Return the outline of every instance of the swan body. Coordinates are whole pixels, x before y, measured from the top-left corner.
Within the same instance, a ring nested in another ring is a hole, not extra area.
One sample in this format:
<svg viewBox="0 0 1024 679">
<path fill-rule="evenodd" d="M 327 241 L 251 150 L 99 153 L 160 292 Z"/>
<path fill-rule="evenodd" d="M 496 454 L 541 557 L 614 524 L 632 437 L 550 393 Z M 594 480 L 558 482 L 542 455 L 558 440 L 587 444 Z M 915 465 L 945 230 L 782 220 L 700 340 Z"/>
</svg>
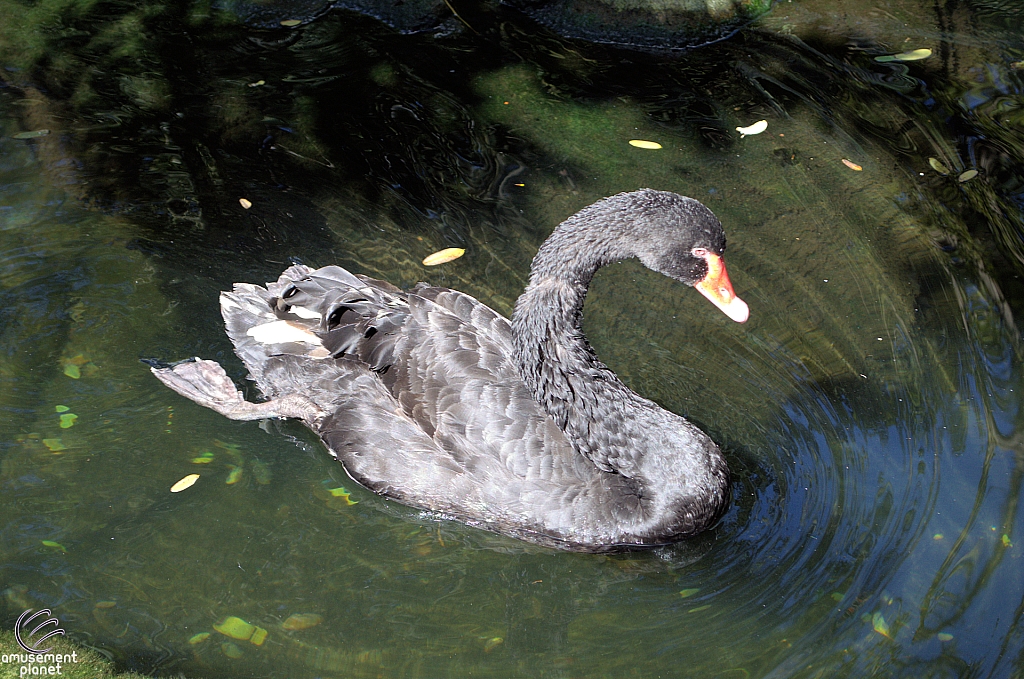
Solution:
<svg viewBox="0 0 1024 679">
<path fill-rule="evenodd" d="M 694 286 L 734 320 L 746 321 L 748 307 L 734 294 L 721 259 L 726 240 L 718 219 L 699 202 L 676 194 L 645 189 L 600 200 L 560 224 L 534 257 L 529 284 L 509 321 L 467 294 L 421 283 L 408 291 L 334 266 L 317 269 L 294 265 L 265 287 L 244 283 L 221 295 L 221 309 L 233 346 L 267 400 L 261 403 L 246 402 L 218 363 L 198 359 L 152 370 L 159 379 L 180 394 L 234 419 L 297 417 L 315 431 L 353 479 L 378 494 L 479 527 L 543 545 L 580 551 L 603 551 L 664 544 L 705 530 L 719 518 L 729 499 L 729 472 L 719 448 L 699 428 L 628 389 L 595 355 L 581 332 L 583 301 L 590 281 L 599 266 L 634 256 L 650 268 Z"/>
</svg>

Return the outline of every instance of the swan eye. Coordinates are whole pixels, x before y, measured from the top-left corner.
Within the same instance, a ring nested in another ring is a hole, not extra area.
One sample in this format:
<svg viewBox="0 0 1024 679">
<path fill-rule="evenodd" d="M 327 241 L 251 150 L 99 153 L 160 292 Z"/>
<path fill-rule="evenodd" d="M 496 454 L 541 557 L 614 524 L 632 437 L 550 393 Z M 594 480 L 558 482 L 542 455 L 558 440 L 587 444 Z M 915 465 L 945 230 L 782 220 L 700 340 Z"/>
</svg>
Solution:
<svg viewBox="0 0 1024 679">
<path fill-rule="evenodd" d="M 708 249 L 699 247 L 691 250 L 691 254 L 696 257 L 701 258 L 706 258 L 708 255 Z"/>
</svg>

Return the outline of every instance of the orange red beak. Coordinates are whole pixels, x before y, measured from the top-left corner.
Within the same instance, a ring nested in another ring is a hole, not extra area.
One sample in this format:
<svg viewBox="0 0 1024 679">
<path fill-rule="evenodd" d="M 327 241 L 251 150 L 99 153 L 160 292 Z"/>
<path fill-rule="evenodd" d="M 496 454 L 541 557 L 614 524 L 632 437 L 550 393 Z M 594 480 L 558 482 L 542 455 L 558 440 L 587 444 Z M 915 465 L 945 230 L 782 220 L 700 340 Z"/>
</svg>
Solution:
<svg viewBox="0 0 1024 679">
<path fill-rule="evenodd" d="M 700 254 L 708 264 L 708 274 L 693 286 L 732 320 L 741 323 L 747 321 L 749 317 L 749 309 L 746 303 L 736 296 L 728 276 L 724 262 L 720 256 L 713 253 L 708 252 Z"/>
</svg>

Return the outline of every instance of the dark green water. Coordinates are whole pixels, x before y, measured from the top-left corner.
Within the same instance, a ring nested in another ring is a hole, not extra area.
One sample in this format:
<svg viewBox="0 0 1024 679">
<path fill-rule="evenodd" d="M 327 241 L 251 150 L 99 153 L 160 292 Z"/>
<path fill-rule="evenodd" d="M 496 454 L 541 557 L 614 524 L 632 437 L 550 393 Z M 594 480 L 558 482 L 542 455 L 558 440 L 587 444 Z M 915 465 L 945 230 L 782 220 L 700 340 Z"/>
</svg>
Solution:
<svg viewBox="0 0 1024 679">
<path fill-rule="evenodd" d="M 288 31 L 249 28 L 203 6 L 37 5 L 0 4 L 23 33 L 5 32 L 0 119 L 0 616 L 9 628 L 25 608 L 49 607 L 74 638 L 144 673 L 217 677 L 1011 677 L 1024 675 L 1021 392 L 1024 243 L 1024 35 L 1016 3 L 892 3 L 884 11 L 864 3 L 785 2 L 749 29 L 724 42 L 683 53 L 635 52 L 565 41 L 501 7 L 469 9 L 437 31 L 403 36 L 368 18 L 338 11 Z M 216 293 L 236 282 L 273 280 L 292 257 L 316 266 L 335 263 L 407 286 L 420 280 L 463 289 L 506 314 L 524 283 L 535 248 L 560 220 L 599 197 L 641 186 L 672 190 L 703 200 L 727 227 L 729 274 L 753 315 L 743 327 L 732 323 L 691 291 L 627 261 L 599 273 L 588 302 L 585 328 L 599 353 L 635 390 L 696 421 L 723 445 L 735 476 L 734 505 L 714 531 L 671 548 L 612 556 L 574 555 L 533 547 L 394 505 L 355 486 L 312 435 L 295 423 L 234 423 L 163 389 L 138 359 L 201 356 L 222 361 L 241 385 L 245 375 L 221 329 Z M 267 630 L 260 646 L 213 631 L 229 615 Z M 435 269 L 421 266 L 423 256 L 449 245 L 467 248 L 465 257 Z M 919 62 L 874 60 L 918 47 L 933 51 Z M 320 623 L 298 631 L 283 623 L 296 613 L 319 616 Z M 174 495 L 169 486 L 189 473 L 201 474 L 196 486 Z M 763 119 L 768 130 L 742 139 L 733 129 Z M 631 147 L 630 138 L 658 141 L 657 152 Z"/>
</svg>

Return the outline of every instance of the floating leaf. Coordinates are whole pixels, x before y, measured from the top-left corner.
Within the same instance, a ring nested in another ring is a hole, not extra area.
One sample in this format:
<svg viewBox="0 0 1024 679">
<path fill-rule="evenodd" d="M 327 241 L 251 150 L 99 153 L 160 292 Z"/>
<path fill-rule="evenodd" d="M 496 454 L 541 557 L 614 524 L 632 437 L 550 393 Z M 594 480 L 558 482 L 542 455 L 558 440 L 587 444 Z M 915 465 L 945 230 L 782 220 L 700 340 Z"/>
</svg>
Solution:
<svg viewBox="0 0 1024 679">
<path fill-rule="evenodd" d="M 286 27 L 292 27 L 300 25 L 302 23 L 301 20 L 293 19 L 289 19 L 287 20 L 281 20 L 279 25 Z"/>
<path fill-rule="evenodd" d="M 736 127 L 735 129 L 743 136 L 760 134 L 766 130 L 768 126 L 767 120 L 760 120 L 746 127 Z"/>
<path fill-rule="evenodd" d="M 979 173 L 976 169 L 970 169 L 965 171 L 958 176 L 958 181 L 962 183 L 970 180 L 977 176 Z"/>
<path fill-rule="evenodd" d="M 873 630 L 884 636 L 889 637 L 890 635 L 890 628 L 880 612 L 877 612 L 872 615 L 871 619 Z"/>
<path fill-rule="evenodd" d="M 893 55 L 884 55 L 875 57 L 875 62 L 909 61 L 914 61 L 924 59 L 932 55 L 932 50 L 925 48 L 913 50 Z"/>
<path fill-rule="evenodd" d="M 244 198 L 240 198 L 239 201 L 240 205 L 245 209 L 248 209 L 252 207 L 252 202 Z"/>
<path fill-rule="evenodd" d="M 60 415 L 60 427 L 64 429 L 69 428 L 73 426 L 78 417 L 76 414 L 70 413 L 64 413 Z"/>
<path fill-rule="evenodd" d="M 687 598 L 692 596 L 696 594 L 700 591 L 699 588 L 689 588 L 679 591 L 681 598 Z"/>
<path fill-rule="evenodd" d="M 259 646 L 263 644 L 267 637 L 268 633 L 266 629 L 257 626 L 249 640 L 253 645 Z"/>
<path fill-rule="evenodd" d="M 81 372 L 80 367 L 72 363 L 64 364 L 63 372 L 65 375 L 73 379 L 79 379 L 81 376 Z"/>
<path fill-rule="evenodd" d="M 62 442 L 60 438 L 51 438 L 47 439 L 42 439 L 42 443 L 52 452 L 57 452 L 62 451 L 67 449 L 65 445 Z"/>
<path fill-rule="evenodd" d="M 630 145 L 638 148 L 651 150 L 655 150 L 663 148 L 661 144 L 656 142 L 637 139 L 633 139 L 628 141 Z"/>
<path fill-rule="evenodd" d="M 63 405 L 56 405 L 54 410 L 58 413 L 64 413 L 69 411 L 71 409 L 67 406 Z"/>
<path fill-rule="evenodd" d="M 322 622 L 322 616 L 311 613 L 291 614 L 282 624 L 282 629 L 294 631 L 306 629 L 316 626 Z"/>
<path fill-rule="evenodd" d="M 36 138 L 48 135 L 50 134 L 50 130 L 46 129 L 40 129 L 38 130 L 21 132 L 11 135 L 13 139 L 23 140 Z"/>
<path fill-rule="evenodd" d="M 950 641 L 955 637 L 951 634 L 947 633 L 937 633 L 937 637 L 939 641 L 946 642 Z"/>
<path fill-rule="evenodd" d="M 949 171 L 947 167 L 940 161 L 936 158 L 930 157 L 928 162 L 931 167 L 937 172 L 944 175 L 948 175 Z"/>
<path fill-rule="evenodd" d="M 49 540 L 42 540 L 41 544 L 45 547 L 53 549 L 58 549 L 62 552 L 66 553 L 66 549 L 61 543 Z"/>
<path fill-rule="evenodd" d="M 241 478 L 243 471 L 241 467 L 237 466 L 232 466 L 231 470 L 225 481 L 225 485 L 232 485 L 238 482 Z"/>
<path fill-rule="evenodd" d="M 222 642 L 221 647 L 222 653 L 229 658 L 236 659 L 243 657 L 243 652 L 237 645 L 231 642 Z"/>
<path fill-rule="evenodd" d="M 197 634 L 196 634 L 189 639 L 188 643 L 192 645 L 196 645 L 208 639 L 212 634 L 208 632 L 202 632 Z"/>
<path fill-rule="evenodd" d="M 894 58 L 900 61 L 914 61 L 924 59 L 930 57 L 932 54 L 932 50 L 927 48 L 922 48 L 909 51 L 907 51 L 894 55 Z"/>
<path fill-rule="evenodd" d="M 434 266 L 449 262 L 462 257 L 465 253 L 465 249 L 452 247 L 441 250 L 426 257 L 421 263 L 425 266 Z"/>
<path fill-rule="evenodd" d="M 178 481 L 170 488 L 170 492 L 177 493 L 187 489 L 196 483 L 200 475 L 198 474 L 189 474 Z"/>
<path fill-rule="evenodd" d="M 863 170 L 862 166 L 851 161 L 843 157 L 842 163 L 852 170 L 857 171 L 861 171 Z"/>
<path fill-rule="evenodd" d="M 235 616 L 228 616 L 218 623 L 213 625 L 213 629 L 222 634 L 231 638 L 245 641 L 251 638 L 257 627 Z"/>
</svg>

